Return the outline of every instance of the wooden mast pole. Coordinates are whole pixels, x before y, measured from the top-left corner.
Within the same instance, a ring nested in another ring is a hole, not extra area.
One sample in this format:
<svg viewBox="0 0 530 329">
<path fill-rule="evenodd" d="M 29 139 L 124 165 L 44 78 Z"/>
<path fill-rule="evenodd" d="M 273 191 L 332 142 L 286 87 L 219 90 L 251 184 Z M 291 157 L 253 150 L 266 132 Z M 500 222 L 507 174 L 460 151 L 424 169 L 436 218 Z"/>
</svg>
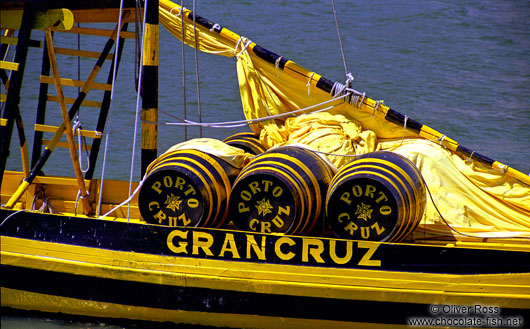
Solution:
<svg viewBox="0 0 530 329">
<path fill-rule="evenodd" d="M 158 117 L 158 75 L 159 53 L 159 0 L 146 0 L 146 6 L 143 54 L 143 72 L 141 84 L 142 108 L 141 116 L 142 120 L 141 168 L 141 176 L 143 177 L 148 166 L 157 157 L 158 131 L 157 127 Z"/>
</svg>

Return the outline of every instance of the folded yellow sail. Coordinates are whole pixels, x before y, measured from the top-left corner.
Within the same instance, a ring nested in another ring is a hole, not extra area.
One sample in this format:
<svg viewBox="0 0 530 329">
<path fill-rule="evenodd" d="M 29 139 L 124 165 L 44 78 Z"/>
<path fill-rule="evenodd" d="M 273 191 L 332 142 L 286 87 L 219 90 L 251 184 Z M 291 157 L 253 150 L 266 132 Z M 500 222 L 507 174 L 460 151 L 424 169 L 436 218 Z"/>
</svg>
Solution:
<svg viewBox="0 0 530 329">
<path fill-rule="evenodd" d="M 249 40 L 202 18 L 200 24 L 196 24 L 196 33 L 193 28 L 193 14 L 184 9 L 184 42 L 191 47 L 195 45 L 194 34 L 197 33 L 197 46 L 199 50 L 228 57 L 236 57 L 240 92 L 245 118 L 249 120 L 264 118 L 308 108 L 292 117 L 281 117 L 251 124 L 251 128 L 260 135 L 261 142 L 266 148 L 289 144 L 303 144 L 315 150 L 328 154 L 328 159 L 338 168 L 350 160 L 349 156 L 379 150 L 388 150 L 402 154 L 414 162 L 421 172 L 433 196 L 434 204 L 429 197 L 425 216 L 415 234 L 419 238 L 424 238 L 451 235 L 461 238 L 466 235 L 488 237 L 530 236 L 530 177 L 503 164 L 478 155 L 437 131 L 412 120 L 392 110 L 385 105 L 357 93 L 352 99 L 334 99 L 330 93 L 330 81 L 280 56 L 267 51 Z M 180 7 L 168 0 L 160 0 L 160 21 L 177 39 L 182 39 Z M 308 114 L 320 110 L 324 112 Z"/>
</svg>

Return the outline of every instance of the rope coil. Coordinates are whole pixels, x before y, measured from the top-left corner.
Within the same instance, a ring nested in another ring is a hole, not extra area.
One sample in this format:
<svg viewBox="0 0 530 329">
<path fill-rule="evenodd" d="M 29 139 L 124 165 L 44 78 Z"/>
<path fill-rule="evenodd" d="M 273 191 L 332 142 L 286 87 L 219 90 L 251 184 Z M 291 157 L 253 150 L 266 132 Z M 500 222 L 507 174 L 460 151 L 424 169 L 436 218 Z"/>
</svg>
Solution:
<svg viewBox="0 0 530 329">
<path fill-rule="evenodd" d="M 87 145 L 86 140 L 81 134 L 82 126 L 78 116 L 74 121 L 74 124 L 72 128 L 74 136 L 77 132 L 78 138 L 78 142 L 79 150 L 78 159 L 80 164 L 80 168 L 83 173 L 87 173 L 90 168 L 90 158 L 87 147 L 86 146 Z M 83 158 L 82 153 L 83 145 L 85 145 L 85 152 L 87 161 L 87 166 L 85 170 L 83 167 Z"/>
</svg>

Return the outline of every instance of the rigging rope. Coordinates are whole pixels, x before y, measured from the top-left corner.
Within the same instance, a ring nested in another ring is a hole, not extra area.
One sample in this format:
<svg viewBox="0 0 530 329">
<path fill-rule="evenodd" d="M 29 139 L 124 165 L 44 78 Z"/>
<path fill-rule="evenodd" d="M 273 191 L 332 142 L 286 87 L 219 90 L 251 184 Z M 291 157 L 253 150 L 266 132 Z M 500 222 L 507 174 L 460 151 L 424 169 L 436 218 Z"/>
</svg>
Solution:
<svg viewBox="0 0 530 329">
<path fill-rule="evenodd" d="M 138 119 L 140 115 L 139 111 L 140 109 L 140 100 L 141 96 L 140 93 L 137 93 L 135 120 L 132 151 L 130 170 L 129 187 L 129 197 L 128 202 L 131 198 L 133 177 L 134 173 L 134 165 L 136 149 L 137 137 L 138 123 Z M 144 16 L 142 25 L 145 31 L 146 20 L 148 4 L 148 0 L 145 0 L 144 7 Z M 140 90 L 143 76 L 143 65 L 139 69 L 138 90 Z M 128 205 L 127 218 L 128 222 L 130 219 L 130 210 L 131 206 L 129 201 Z M 144 49 L 144 43 L 145 39 L 142 35 L 141 49 Z M 140 57 L 140 63 L 143 63 L 143 50 Z"/>
<path fill-rule="evenodd" d="M 90 166 L 90 160 L 87 146 L 86 139 L 82 134 L 82 126 L 79 117 L 78 115 L 74 121 L 74 124 L 72 129 L 74 136 L 77 132 L 78 138 L 78 142 L 79 152 L 78 159 L 80 164 L 80 168 L 83 173 L 85 173 L 89 170 Z M 87 159 L 87 166 L 85 170 L 83 167 L 83 158 L 82 154 L 83 149 L 83 145 L 85 145 L 85 152 Z"/>
<path fill-rule="evenodd" d="M 198 51 L 197 39 L 196 18 L 196 0 L 193 0 L 193 26 L 194 34 L 195 64 L 196 78 L 197 90 L 198 112 L 199 122 L 203 123 L 202 122 L 201 104 L 200 95 L 200 85 L 199 74 Z M 203 129 L 202 125 L 200 127 L 199 125 L 200 134 L 201 139 L 203 136 Z"/>
<path fill-rule="evenodd" d="M 186 120 L 187 116 L 186 86 L 185 61 L 185 31 L 184 16 L 184 12 L 185 6 L 184 8 L 183 0 L 181 0 L 181 8 L 180 12 L 181 22 L 181 32 L 182 30 L 181 38 L 182 42 L 181 43 L 182 47 L 181 50 L 182 62 L 181 60 L 182 72 L 183 95 L 183 107 L 184 117 Z M 187 131 L 187 126 L 184 129 L 184 138 L 187 142 L 188 138 Z"/>
<path fill-rule="evenodd" d="M 120 13 L 118 23 L 118 28 L 115 46 L 114 63 L 114 67 L 113 72 L 111 89 L 110 102 L 108 114 L 108 118 L 105 123 L 105 126 L 109 121 L 109 126 L 106 130 L 105 137 L 105 141 L 103 161 L 102 167 L 100 187 L 100 191 L 98 200 L 98 204 L 96 213 L 96 217 L 99 217 L 101 210 L 103 193 L 104 181 L 107 159 L 108 144 L 112 127 L 112 108 L 114 96 L 115 86 L 117 71 L 117 61 L 119 53 L 119 48 L 118 46 L 120 41 L 122 21 L 123 10 L 123 6 L 124 0 L 120 0 Z"/>
<path fill-rule="evenodd" d="M 202 125 L 206 127 L 221 128 L 228 128 L 239 127 L 243 126 L 271 120 L 279 118 L 289 117 L 301 112 L 307 111 L 314 108 L 339 100 L 348 97 L 353 92 L 363 95 L 353 90 L 349 89 L 350 92 L 333 98 L 323 102 L 307 107 L 292 111 L 249 120 L 244 120 L 228 121 L 220 122 L 200 123 L 172 116 L 177 119 L 183 122 L 179 122 L 157 123 L 159 124 L 180 126 L 195 125 Z M 341 104 L 335 104 L 325 108 L 312 111 L 309 113 L 315 113 L 325 111 L 330 109 Z M 169 115 L 167 112 L 161 111 L 163 114 Z M 143 120 L 146 122 L 156 124 L 155 122 L 147 121 Z"/>
<path fill-rule="evenodd" d="M 346 75 L 350 74 L 348 69 L 345 57 L 342 41 L 340 30 L 337 17 L 335 4 L 334 0 L 331 0 L 334 17 L 336 27 L 339 41 L 340 47 L 341 52 L 344 66 L 345 72 Z"/>
</svg>

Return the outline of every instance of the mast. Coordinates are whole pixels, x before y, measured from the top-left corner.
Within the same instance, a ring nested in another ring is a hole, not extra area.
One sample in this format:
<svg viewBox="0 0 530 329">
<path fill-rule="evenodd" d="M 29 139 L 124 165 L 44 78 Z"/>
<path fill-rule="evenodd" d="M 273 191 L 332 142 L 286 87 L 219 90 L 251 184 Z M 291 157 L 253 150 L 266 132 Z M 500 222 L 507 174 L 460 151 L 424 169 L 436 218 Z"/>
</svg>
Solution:
<svg viewBox="0 0 530 329">
<path fill-rule="evenodd" d="M 143 70 L 141 86 L 142 104 L 142 133 L 141 156 L 141 176 L 143 177 L 147 167 L 157 156 L 157 139 L 158 103 L 158 74 L 159 52 L 159 0 L 146 0 L 146 9 L 143 54 Z"/>
</svg>

